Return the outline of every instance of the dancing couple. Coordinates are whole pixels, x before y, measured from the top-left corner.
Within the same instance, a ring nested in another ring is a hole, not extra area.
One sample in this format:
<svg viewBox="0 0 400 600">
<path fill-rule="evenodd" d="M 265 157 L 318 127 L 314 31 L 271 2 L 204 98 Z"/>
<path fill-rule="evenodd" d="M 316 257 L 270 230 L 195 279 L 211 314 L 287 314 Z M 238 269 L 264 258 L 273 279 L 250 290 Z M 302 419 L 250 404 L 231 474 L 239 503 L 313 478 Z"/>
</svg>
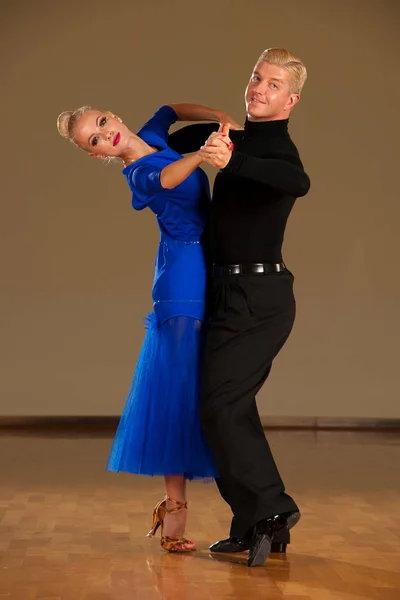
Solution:
<svg viewBox="0 0 400 600">
<path fill-rule="evenodd" d="M 187 514 L 186 480 L 215 480 L 222 497 L 230 505 L 233 515 L 229 537 L 210 546 L 211 552 L 248 552 L 248 566 L 262 566 L 271 552 L 285 551 L 290 539 L 290 530 L 300 518 L 299 509 L 284 487 L 261 424 L 255 398 L 270 372 L 272 363 L 291 332 L 295 316 L 293 276 L 282 260 L 282 246 L 287 220 L 296 199 L 308 193 L 310 182 L 288 130 L 289 115 L 299 99 L 307 74 L 303 62 L 285 49 L 273 48 L 264 51 L 255 65 L 245 92 L 246 118 L 243 128 L 222 111 L 194 104 L 163 105 L 137 133 L 133 133 L 115 114 L 87 106 L 60 114 L 57 124 L 60 134 L 94 157 L 120 159 L 130 189 L 134 210 L 148 208 L 156 215 L 160 236 L 152 293 L 154 309 L 145 322 L 147 330 L 128 397 L 106 467 L 110 470 L 165 477 L 166 497 L 155 506 L 150 536 L 161 526 L 161 547 L 170 552 L 193 552 L 196 545 L 184 537 Z M 211 201 L 208 180 L 201 168 L 203 162 L 218 168 Z M 189 125 L 169 135 L 169 127 L 176 121 L 208 121 Z"/>
</svg>

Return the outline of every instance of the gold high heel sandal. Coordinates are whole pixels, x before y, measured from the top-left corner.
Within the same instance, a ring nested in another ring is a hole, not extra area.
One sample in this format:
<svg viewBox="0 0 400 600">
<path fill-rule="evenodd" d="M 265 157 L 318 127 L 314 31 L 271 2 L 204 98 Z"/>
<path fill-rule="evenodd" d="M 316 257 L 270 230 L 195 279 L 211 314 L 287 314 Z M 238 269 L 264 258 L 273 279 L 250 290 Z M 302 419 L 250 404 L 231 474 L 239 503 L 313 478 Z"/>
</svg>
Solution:
<svg viewBox="0 0 400 600">
<path fill-rule="evenodd" d="M 147 535 L 147 537 L 153 537 L 156 533 L 159 527 L 161 526 L 161 547 L 168 552 L 191 552 L 196 550 L 194 543 L 183 537 L 179 538 L 166 536 L 163 535 L 163 525 L 164 519 L 167 513 L 177 512 L 183 509 L 187 509 L 187 502 L 182 503 L 167 496 L 155 506 L 153 513 L 153 521 L 152 528 Z M 166 508 L 167 500 L 177 505 L 175 508 Z M 193 545 L 193 547 L 185 547 L 188 545 Z"/>
</svg>

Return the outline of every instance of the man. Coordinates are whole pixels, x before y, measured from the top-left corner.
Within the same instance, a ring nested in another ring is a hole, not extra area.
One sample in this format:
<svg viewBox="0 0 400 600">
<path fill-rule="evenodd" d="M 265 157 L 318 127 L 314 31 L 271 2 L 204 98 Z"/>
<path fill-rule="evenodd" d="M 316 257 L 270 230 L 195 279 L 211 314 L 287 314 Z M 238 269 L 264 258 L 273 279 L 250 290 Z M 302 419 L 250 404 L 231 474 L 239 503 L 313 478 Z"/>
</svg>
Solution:
<svg viewBox="0 0 400 600">
<path fill-rule="evenodd" d="M 288 131 L 288 119 L 300 96 L 307 74 L 303 62 L 285 49 L 272 48 L 263 52 L 256 64 L 245 93 L 247 119 L 243 131 L 232 131 L 229 139 L 227 126 L 212 133 L 198 154 L 208 163 L 220 169 L 215 179 L 210 224 L 210 248 L 212 261 L 210 291 L 210 317 L 205 344 L 202 399 L 202 425 L 214 455 L 220 476 L 217 482 L 221 495 L 230 505 L 234 515 L 229 538 L 209 547 L 213 552 L 234 552 L 249 549 L 248 566 L 263 565 L 271 551 L 289 543 L 289 530 L 300 518 L 298 507 L 285 490 L 265 436 L 257 410 L 255 397 L 268 376 L 274 359 L 290 334 L 295 316 L 295 301 L 293 293 L 293 276 L 282 261 L 282 246 L 286 224 L 295 200 L 308 192 L 310 183 Z M 170 136 L 170 145 L 181 152 L 191 150 L 212 125 L 191 125 Z M 192 148 L 183 148 L 188 137 L 192 141 Z"/>
</svg>

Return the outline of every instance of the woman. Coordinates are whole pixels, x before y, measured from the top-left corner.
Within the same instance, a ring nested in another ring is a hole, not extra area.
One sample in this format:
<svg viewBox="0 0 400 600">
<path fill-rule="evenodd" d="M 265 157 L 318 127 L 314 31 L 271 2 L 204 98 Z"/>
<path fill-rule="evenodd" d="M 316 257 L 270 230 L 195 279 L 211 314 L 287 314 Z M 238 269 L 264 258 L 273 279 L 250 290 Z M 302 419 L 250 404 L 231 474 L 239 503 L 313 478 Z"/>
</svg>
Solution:
<svg viewBox="0 0 400 600">
<path fill-rule="evenodd" d="M 199 421 L 198 366 L 205 306 L 205 289 L 206 275 L 202 241 L 210 199 L 207 176 L 199 167 L 203 159 L 195 152 L 183 158 L 167 146 L 169 126 L 177 120 L 222 120 L 237 125 L 224 114 L 202 106 L 181 104 L 161 107 L 136 135 L 114 114 L 86 107 L 62 113 L 57 122 L 59 133 L 96 158 L 118 158 L 124 162 L 123 173 L 132 192 L 132 205 L 137 211 L 149 207 L 156 215 L 161 234 L 161 238 L 157 256 L 153 289 L 154 311 L 147 320 L 147 331 L 128 398 L 120 421 L 107 466 L 108 470 L 150 475 L 165 475 L 166 496 L 154 509 L 153 526 L 148 535 L 154 535 L 161 525 L 161 548 L 171 552 L 186 552 L 194 550 L 196 545 L 183 537 L 187 517 L 186 480 L 215 478 L 218 474 L 208 446 L 202 436 Z"/>
</svg>

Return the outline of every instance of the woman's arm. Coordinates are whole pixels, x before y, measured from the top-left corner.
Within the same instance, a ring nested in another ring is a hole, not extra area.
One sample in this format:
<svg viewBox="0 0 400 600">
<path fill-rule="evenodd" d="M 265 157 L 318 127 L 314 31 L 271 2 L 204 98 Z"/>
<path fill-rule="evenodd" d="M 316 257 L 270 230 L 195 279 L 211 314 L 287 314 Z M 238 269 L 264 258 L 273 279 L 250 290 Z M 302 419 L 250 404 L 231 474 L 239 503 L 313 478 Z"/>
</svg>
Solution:
<svg viewBox="0 0 400 600">
<path fill-rule="evenodd" d="M 199 157 L 197 153 L 193 153 L 181 159 L 171 163 L 162 169 L 160 175 L 160 182 L 163 189 L 170 189 L 174 188 L 184 181 L 203 162 L 203 159 Z"/>
<path fill-rule="evenodd" d="M 219 123 L 229 123 L 232 130 L 244 129 L 225 113 L 205 106 L 194 104 L 185 103 L 183 104 L 172 104 L 167 105 L 174 110 L 177 116 L 179 121 L 192 121 L 196 120 L 203 121 L 215 121 L 210 123 L 205 123 L 190 125 L 182 128 L 169 135 L 168 140 L 168 146 L 180 154 L 184 154 L 198 150 L 212 133 L 218 130 Z"/>
<path fill-rule="evenodd" d="M 165 168 L 159 169 L 153 164 L 143 164 L 136 167 L 134 162 L 131 167 L 124 168 L 124 173 L 127 178 L 129 186 L 132 192 L 132 207 L 137 210 L 142 210 L 147 206 L 152 205 L 157 214 L 162 211 L 165 199 L 163 192 L 167 189 L 171 189 L 177 186 L 181 183 L 201 164 L 202 160 L 196 153 L 168 164 Z"/>
<path fill-rule="evenodd" d="M 221 123 L 229 123 L 231 129 L 242 129 L 242 126 L 237 123 L 237 122 L 224 112 L 208 107 L 202 105 L 187 103 L 181 103 L 179 104 L 172 104 L 168 105 L 175 111 L 179 121 L 213 121 Z"/>
</svg>

